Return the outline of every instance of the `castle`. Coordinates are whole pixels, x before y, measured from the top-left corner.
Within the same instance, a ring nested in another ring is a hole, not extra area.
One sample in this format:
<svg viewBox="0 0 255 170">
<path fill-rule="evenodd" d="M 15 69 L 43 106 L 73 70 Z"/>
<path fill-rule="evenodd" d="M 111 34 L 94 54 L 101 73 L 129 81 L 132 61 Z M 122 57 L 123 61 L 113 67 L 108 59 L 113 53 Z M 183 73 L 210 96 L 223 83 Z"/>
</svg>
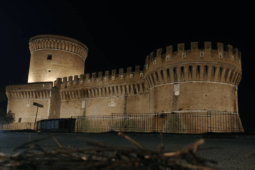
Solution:
<svg viewBox="0 0 255 170">
<path fill-rule="evenodd" d="M 11 110 L 16 116 L 14 124 L 21 124 L 24 122 L 29 122 L 34 123 L 37 108 L 32 104 L 35 102 L 42 104 L 44 108 L 39 108 L 37 117 L 37 121 L 42 119 L 67 118 L 74 116 L 107 115 L 114 113 L 169 113 L 173 112 L 180 113 L 205 113 L 210 110 L 219 111 L 227 111 L 237 115 L 240 123 L 238 111 L 238 99 L 237 95 L 238 85 L 242 78 L 241 55 L 239 50 L 229 45 L 225 51 L 222 43 L 217 43 L 217 49 L 212 49 L 211 42 L 204 42 L 204 49 L 198 49 L 198 42 L 191 42 L 191 49 L 185 49 L 184 43 L 178 44 L 177 51 L 173 51 L 173 46 L 167 46 L 165 55 L 161 53 L 163 49 L 159 49 L 146 57 L 143 71 L 137 65 L 133 71 L 131 66 L 124 73 L 124 69 L 114 70 L 89 74 L 84 74 L 85 63 L 88 53 L 88 49 L 86 45 L 74 39 L 63 36 L 53 35 L 38 35 L 33 37 L 29 41 L 29 47 L 31 54 L 29 73 L 28 80 L 28 84 L 10 85 L 6 87 L 6 92 L 8 99 L 7 111 Z"/>
</svg>

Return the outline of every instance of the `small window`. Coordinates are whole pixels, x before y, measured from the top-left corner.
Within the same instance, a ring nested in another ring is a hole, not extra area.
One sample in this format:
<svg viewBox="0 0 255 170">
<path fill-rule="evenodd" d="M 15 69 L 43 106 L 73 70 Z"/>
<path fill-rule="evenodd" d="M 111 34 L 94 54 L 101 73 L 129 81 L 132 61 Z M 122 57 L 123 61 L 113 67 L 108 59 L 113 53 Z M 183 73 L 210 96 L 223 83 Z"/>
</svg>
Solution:
<svg viewBox="0 0 255 170">
<path fill-rule="evenodd" d="M 19 118 L 19 122 L 21 122 L 21 119 L 23 118 Z"/>
<path fill-rule="evenodd" d="M 52 60 L 52 55 L 50 54 L 48 54 L 47 60 Z"/>
<path fill-rule="evenodd" d="M 48 70 L 48 72 L 51 72 L 51 70 Z"/>
</svg>

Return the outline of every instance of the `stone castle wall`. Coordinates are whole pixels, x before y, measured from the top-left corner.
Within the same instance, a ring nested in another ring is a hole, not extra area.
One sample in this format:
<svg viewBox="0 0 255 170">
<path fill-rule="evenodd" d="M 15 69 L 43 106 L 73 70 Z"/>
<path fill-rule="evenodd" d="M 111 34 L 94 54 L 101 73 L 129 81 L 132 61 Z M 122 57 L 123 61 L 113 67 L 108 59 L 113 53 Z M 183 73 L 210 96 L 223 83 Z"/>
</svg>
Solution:
<svg viewBox="0 0 255 170">
<path fill-rule="evenodd" d="M 146 57 L 144 68 L 140 71 L 140 66 L 136 66 L 133 71 L 131 66 L 127 68 L 125 73 L 123 68 L 116 70 L 87 74 L 83 74 L 85 62 L 88 50 L 86 46 L 75 40 L 57 36 L 52 37 L 48 36 L 36 36 L 30 39 L 30 44 L 31 58 L 28 85 L 23 85 L 8 86 L 6 90 L 9 97 L 8 109 L 21 116 L 24 121 L 33 121 L 24 117 L 24 113 L 32 117 L 35 113 L 33 109 L 28 108 L 32 106 L 24 106 L 30 97 L 29 102 L 37 101 L 49 109 L 42 109 L 40 115 L 44 115 L 48 118 L 64 118 L 76 116 L 111 115 L 111 113 L 158 113 L 163 112 L 167 113 L 174 112 L 190 113 L 191 112 L 204 113 L 210 110 L 235 112 L 238 113 L 237 88 L 242 76 L 241 65 L 241 54 L 236 48 L 233 50 L 232 46 L 228 45 L 225 51 L 222 43 L 217 43 L 218 49 L 211 49 L 211 42 L 205 42 L 205 49 L 198 49 L 198 43 L 191 43 L 191 49 L 185 49 L 184 44 L 178 44 L 177 51 L 172 52 L 173 47 L 169 45 L 166 49 L 166 53 L 162 54 L 163 49 L 158 49 L 156 53 L 152 52 L 149 56 Z M 46 93 L 40 85 L 46 84 L 50 87 Z M 47 60 L 47 53 L 52 53 L 52 60 Z M 36 85 L 31 85 L 35 81 L 41 81 Z M 47 84 L 46 81 L 55 81 L 51 84 Z M 43 73 L 49 69 L 53 72 Z M 18 89 L 22 86 L 26 89 Z"/>
<path fill-rule="evenodd" d="M 21 118 L 21 122 L 34 122 L 37 110 L 37 106 L 33 106 L 33 102 L 35 102 L 39 103 L 43 105 L 43 108 L 38 108 L 37 120 L 46 119 L 48 119 L 50 114 L 51 104 L 52 91 L 53 83 L 51 82 L 47 82 L 43 83 L 33 83 L 17 85 L 10 85 L 6 87 L 7 94 L 8 100 L 8 106 L 7 111 L 11 110 L 15 115 L 15 123 L 19 122 L 19 118 Z"/>
<path fill-rule="evenodd" d="M 191 43 L 192 50 L 184 50 L 184 44 L 178 44 L 178 52 L 172 52 L 172 46 L 167 47 L 166 54 L 161 54 L 162 49 L 158 49 L 155 57 L 153 52 L 146 59 L 144 70 L 140 70 L 140 66 L 136 66 L 133 73 L 132 68 L 128 66 L 126 74 L 123 68 L 119 69 L 118 74 L 116 70 L 112 70 L 110 76 L 109 71 L 105 71 L 104 76 L 102 72 L 83 75 L 69 76 L 70 77 L 59 78 L 54 82 L 54 86 L 60 90 L 60 95 L 62 100 L 77 99 L 87 98 L 88 108 L 95 108 L 86 113 L 89 115 L 98 114 L 101 106 L 104 110 L 104 114 L 110 114 L 112 110 L 107 111 L 104 106 L 111 102 L 110 98 L 115 97 L 124 96 L 126 92 L 128 96 L 128 107 L 131 103 L 138 106 L 143 106 L 142 110 L 130 108 L 130 113 L 137 111 L 141 113 L 149 111 L 153 113 L 158 112 L 187 111 L 196 110 L 205 111 L 210 110 L 238 112 L 237 101 L 237 87 L 241 79 L 241 62 L 240 53 L 237 48 L 232 52 L 232 46 L 228 46 L 228 51 L 223 51 L 223 43 L 218 43 L 218 50 L 211 50 L 211 43 L 205 42 L 205 49 L 197 49 L 197 43 Z M 96 103 L 100 101 L 102 105 L 99 107 L 93 102 L 89 102 L 91 98 Z M 124 105 L 123 97 L 118 99 L 122 102 L 119 107 Z M 116 112 L 122 113 L 120 108 L 115 107 Z M 140 97 L 143 93 L 145 97 Z M 100 99 L 105 97 L 109 99 Z M 104 101 L 107 101 L 104 105 Z"/>
</svg>

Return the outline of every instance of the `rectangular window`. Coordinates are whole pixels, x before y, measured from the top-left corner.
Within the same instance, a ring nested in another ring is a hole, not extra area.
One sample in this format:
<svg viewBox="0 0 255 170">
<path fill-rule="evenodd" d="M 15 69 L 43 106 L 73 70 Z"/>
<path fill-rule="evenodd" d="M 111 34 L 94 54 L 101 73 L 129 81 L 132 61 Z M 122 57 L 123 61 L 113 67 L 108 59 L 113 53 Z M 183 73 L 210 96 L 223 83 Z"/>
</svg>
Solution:
<svg viewBox="0 0 255 170">
<path fill-rule="evenodd" d="M 52 60 L 52 55 L 50 54 L 48 54 L 47 60 Z"/>
<path fill-rule="evenodd" d="M 19 118 L 19 122 L 21 122 L 21 119 L 23 118 Z"/>
</svg>

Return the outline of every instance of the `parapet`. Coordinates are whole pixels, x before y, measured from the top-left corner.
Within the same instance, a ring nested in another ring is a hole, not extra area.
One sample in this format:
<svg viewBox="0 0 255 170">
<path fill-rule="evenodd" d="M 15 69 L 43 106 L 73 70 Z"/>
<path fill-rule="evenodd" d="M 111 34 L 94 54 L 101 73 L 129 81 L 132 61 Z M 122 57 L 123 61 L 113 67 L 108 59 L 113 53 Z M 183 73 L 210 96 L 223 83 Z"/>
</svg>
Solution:
<svg viewBox="0 0 255 170">
<path fill-rule="evenodd" d="M 38 83 L 34 83 L 24 84 L 10 85 L 6 86 L 6 91 L 10 91 L 15 90 L 13 91 L 20 90 L 25 90 L 38 89 L 36 90 L 43 89 L 51 89 L 53 87 L 53 83 L 51 82 L 42 82 Z"/>
<path fill-rule="evenodd" d="M 56 35 L 38 35 L 31 38 L 30 37 L 29 44 L 29 48 L 31 53 L 34 51 L 41 49 L 55 49 L 68 51 L 76 54 L 79 55 L 85 59 L 86 59 L 88 51 L 88 47 L 79 41 L 76 40 L 68 37 Z"/>
<path fill-rule="evenodd" d="M 129 83 L 133 83 L 144 82 L 146 74 L 159 67 L 167 67 L 171 65 L 193 65 L 191 64 L 201 65 L 197 63 L 202 63 L 202 65 L 227 65 L 231 67 L 235 67 L 237 71 L 241 73 L 241 52 L 229 45 L 224 49 L 224 43 L 217 43 L 217 49 L 212 49 L 212 42 L 205 42 L 203 50 L 198 48 L 198 42 L 191 42 L 191 49 L 185 49 L 185 44 L 181 43 L 177 45 L 177 51 L 173 51 L 173 46 L 166 46 L 166 53 L 162 54 L 163 49 L 161 48 L 156 50 L 156 52 L 151 52 L 146 58 L 144 68 L 143 70 L 140 70 L 140 66 L 136 66 L 134 69 L 128 66 L 125 73 L 123 68 L 121 68 L 117 71 L 116 69 L 105 71 L 103 76 L 103 72 L 93 72 L 92 74 L 80 75 L 79 79 L 77 74 L 75 77 L 64 77 L 62 82 L 62 79 L 58 79 L 54 82 L 54 86 L 68 87 L 68 86 L 72 85 L 72 87 L 75 85 L 91 87 L 94 86 L 99 86 L 113 84 Z"/>
<path fill-rule="evenodd" d="M 212 49 L 212 43 L 210 42 L 204 42 L 204 48 L 199 50 L 198 46 L 198 42 L 191 42 L 191 48 L 189 49 L 185 49 L 185 45 L 186 44 L 182 43 L 177 44 L 177 51 L 173 51 L 173 46 L 171 45 L 166 47 L 166 53 L 162 54 L 163 49 L 161 48 L 156 50 L 156 53 L 152 52 L 146 57 L 145 62 L 145 66 L 146 70 L 151 69 L 153 69 L 157 67 L 165 65 L 182 63 L 203 62 L 214 62 L 228 64 L 232 65 L 236 67 L 240 70 L 241 70 L 241 53 L 237 48 L 233 48 L 233 46 L 229 45 L 227 45 L 224 50 L 224 44 L 222 43 L 217 43 L 217 49 Z"/>
<path fill-rule="evenodd" d="M 127 83 L 134 81 L 143 81 L 144 79 L 144 70 L 140 70 L 140 66 L 139 65 L 134 67 L 134 72 L 132 72 L 132 67 L 127 67 L 126 72 L 125 74 L 123 68 L 118 69 L 118 75 L 116 69 L 104 71 L 104 75 L 103 76 L 103 72 L 94 72 L 90 74 L 88 73 L 84 75 L 85 74 L 81 74 L 78 78 L 78 75 L 66 77 L 62 78 L 58 78 L 58 79 L 54 81 L 54 87 L 60 87 L 58 86 L 66 87 L 70 86 L 79 85 L 91 86 L 112 84 Z"/>
</svg>

